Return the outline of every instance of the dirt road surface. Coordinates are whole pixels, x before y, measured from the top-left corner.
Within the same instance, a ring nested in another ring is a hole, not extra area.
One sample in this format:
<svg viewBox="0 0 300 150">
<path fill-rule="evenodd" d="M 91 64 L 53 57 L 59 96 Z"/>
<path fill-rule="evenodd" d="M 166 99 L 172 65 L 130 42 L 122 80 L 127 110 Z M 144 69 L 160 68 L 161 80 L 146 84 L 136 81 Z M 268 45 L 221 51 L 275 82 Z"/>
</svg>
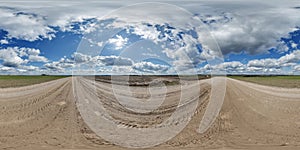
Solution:
<svg viewBox="0 0 300 150">
<path fill-rule="evenodd" d="M 150 91 L 143 89 L 145 87 L 132 87 L 133 94 L 121 91 L 125 88 L 121 85 L 113 87 L 110 83 L 96 82 L 83 78 L 78 77 L 74 78 L 65 78 L 44 83 L 24 87 L 0 89 L 0 149 L 6 150 L 15 149 L 41 150 L 68 149 L 96 150 L 111 149 L 115 150 L 128 149 L 116 145 L 105 138 L 98 136 L 102 130 L 96 128 L 106 128 L 104 121 L 101 127 L 97 119 L 93 122 L 89 122 L 87 118 L 95 116 L 105 116 L 125 132 L 137 131 L 137 129 L 145 129 L 152 128 L 156 129 L 163 128 L 162 123 L 172 129 L 180 129 L 179 134 L 150 149 L 179 149 L 195 150 L 208 149 L 222 149 L 226 150 L 235 149 L 300 149 L 300 89 L 289 89 L 259 85 L 227 78 L 226 93 L 222 109 L 210 128 L 202 134 L 197 132 L 200 123 L 208 106 L 211 89 L 210 80 L 200 81 L 199 83 L 187 82 L 185 87 L 192 90 L 187 90 L 188 99 L 182 103 L 178 99 L 181 95 L 179 85 L 168 86 L 164 89 Z M 134 103 L 125 103 L 133 97 L 137 99 L 148 99 L 150 92 L 154 93 L 153 102 L 148 104 L 146 100 Z M 163 139 L 166 135 L 159 135 L 159 129 L 152 134 Z M 144 143 L 156 143 L 155 139 L 150 137 Z M 122 97 L 125 101 L 118 101 L 116 94 Z M 139 137 L 138 132 L 128 136 Z M 114 137 L 121 139 L 125 137 L 116 137 L 118 131 Z M 186 107 L 193 108 L 187 111 Z M 177 116 L 172 117 L 176 111 Z M 149 111 L 158 106 L 154 111 Z M 132 144 L 138 144 L 131 140 Z M 166 100 L 161 102 L 162 97 Z M 107 135 L 112 132 L 107 131 Z M 166 134 L 173 134 L 168 132 Z"/>
</svg>

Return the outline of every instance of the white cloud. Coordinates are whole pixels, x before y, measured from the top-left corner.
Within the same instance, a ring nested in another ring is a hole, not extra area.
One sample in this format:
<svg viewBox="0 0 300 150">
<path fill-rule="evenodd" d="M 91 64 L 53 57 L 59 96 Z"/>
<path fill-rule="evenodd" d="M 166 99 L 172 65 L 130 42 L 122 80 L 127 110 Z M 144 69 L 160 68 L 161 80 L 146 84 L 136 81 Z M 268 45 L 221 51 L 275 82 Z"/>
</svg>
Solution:
<svg viewBox="0 0 300 150">
<path fill-rule="evenodd" d="M 36 56 L 40 54 L 40 50 L 36 49 L 28 49 L 27 51 L 28 55 L 32 55 Z"/>
<path fill-rule="evenodd" d="M 23 69 L 17 69 L 18 72 L 23 73 L 27 72 L 27 70 Z"/>
<path fill-rule="evenodd" d="M 140 24 L 136 24 L 135 26 L 134 24 L 133 31 L 134 29 L 133 33 L 137 35 L 141 36 L 141 38 L 151 40 L 155 42 L 156 44 L 159 40 L 160 41 L 158 37 L 159 37 L 160 33 L 161 32 L 157 31 L 154 27 L 151 27 L 146 25 Z"/>
<path fill-rule="evenodd" d="M 0 69 L 1 72 L 13 71 L 15 69 L 13 67 L 9 67 L 4 66 L 0 67 Z"/>
<path fill-rule="evenodd" d="M 134 63 L 133 62 L 131 59 L 118 56 L 113 56 L 114 55 L 110 56 L 96 56 L 92 58 L 92 61 L 95 65 L 100 66 L 130 66 Z"/>
<path fill-rule="evenodd" d="M 186 45 L 178 48 L 172 49 L 170 49 L 168 48 L 162 51 L 170 58 L 173 59 L 172 62 L 172 66 L 178 71 L 182 71 L 187 70 L 192 68 L 196 68 L 198 64 L 200 64 L 208 60 L 210 60 L 214 58 L 210 50 L 202 48 L 202 49 L 201 53 L 196 46 L 197 42 L 197 40 L 193 38 L 189 35 L 182 35 L 183 39 L 181 42 L 183 41 L 185 44 Z"/>
<path fill-rule="evenodd" d="M 208 64 L 204 66 L 204 67 L 200 69 L 200 72 L 204 72 L 211 71 L 213 70 L 217 72 L 219 71 L 224 72 L 222 71 L 227 71 L 227 73 L 244 73 L 246 70 L 246 66 L 240 62 L 238 61 L 233 61 L 231 62 L 226 62 L 216 65 L 212 66 Z"/>
<path fill-rule="evenodd" d="M 119 56 L 93 56 L 87 55 L 80 53 L 76 52 L 72 55 L 72 59 L 66 58 L 62 58 L 58 61 L 50 62 L 51 63 L 47 63 L 43 66 L 53 71 L 57 71 L 62 72 L 66 71 L 66 69 L 76 67 L 75 69 L 87 69 L 99 67 L 104 67 L 111 66 L 115 67 L 130 66 L 134 63 L 133 62 L 132 60 L 128 58 L 124 58 Z M 90 68 L 85 68 L 85 67 L 89 67 Z"/>
<path fill-rule="evenodd" d="M 28 60 L 32 62 L 48 62 L 48 59 L 47 58 L 43 56 L 33 55 L 29 55 Z"/>
<path fill-rule="evenodd" d="M 277 59 L 273 59 L 267 58 L 268 59 L 263 59 L 257 60 L 257 59 L 249 61 L 247 65 L 248 67 L 263 68 L 280 68 L 281 66 L 279 62 L 278 63 Z"/>
<path fill-rule="evenodd" d="M 233 62 L 225 62 L 222 64 L 221 64 L 220 68 L 223 68 L 235 70 L 244 70 L 245 68 L 244 69 L 244 64 L 240 63 L 242 62 L 235 61 L 231 61 Z"/>
<path fill-rule="evenodd" d="M 98 66 L 129 66 L 133 64 L 133 61 L 131 59 L 118 56 L 110 55 L 112 56 L 94 56 L 86 55 L 81 53 L 75 52 L 73 55 L 73 57 L 76 63 L 78 64 L 82 64 L 83 63 Z"/>
<path fill-rule="evenodd" d="M 44 64 L 44 68 L 45 67 L 51 70 L 52 71 L 65 72 L 67 68 L 71 68 L 75 67 L 75 61 L 64 57 L 65 58 L 61 58 L 59 61 L 55 61 L 48 63 Z M 78 53 L 77 56 L 79 56 Z"/>
<path fill-rule="evenodd" d="M 67 71 L 66 69 L 75 67 L 74 68 L 74 69 L 80 71 L 80 70 L 95 69 L 96 72 L 101 73 L 113 73 L 111 74 L 134 73 L 142 72 L 147 73 L 166 73 L 169 69 L 170 67 L 166 65 L 159 64 L 155 64 L 151 62 L 142 62 L 134 63 L 131 59 L 118 56 L 91 56 L 79 53 L 75 53 L 74 52 L 73 57 L 74 60 L 66 58 L 62 58 L 58 61 L 47 63 L 43 66 L 52 71 L 59 72 L 63 72 Z"/>
<path fill-rule="evenodd" d="M 39 69 L 40 68 L 35 66 L 29 65 L 31 66 L 21 66 L 20 68 L 24 69 L 22 70 L 31 71 L 38 71 Z"/>
<path fill-rule="evenodd" d="M 297 48 L 298 44 L 297 44 L 293 42 L 291 45 L 292 48 Z"/>
<path fill-rule="evenodd" d="M 294 70 L 300 72 L 300 65 L 296 65 L 295 67 L 294 65 Z"/>
<path fill-rule="evenodd" d="M 54 34 L 55 31 L 51 28 L 48 25 L 44 17 L 37 15 L 29 13 L 23 13 L 17 10 L 4 8 L 0 8 L 0 28 L 8 32 L 8 38 L 13 38 L 22 39 L 30 41 L 33 41 L 44 38 L 51 39 L 56 36 Z"/>
<path fill-rule="evenodd" d="M 51 62 L 53 63 L 48 63 L 44 65 L 44 66 L 52 71 L 62 72 L 66 72 L 66 70 L 64 69 L 69 68 L 73 67 L 73 64 L 71 67 L 71 65 L 67 67 L 62 64 L 58 62 Z"/>
<path fill-rule="evenodd" d="M 6 39 L 2 39 L 1 41 L 0 39 L 0 44 L 5 45 L 3 44 L 8 44 L 9 43 Z"/>
<path fill-rule="evenodd" d="M 225 62 L 221 64 L 213 66 L 207 65 L 202 68 L 200 68 L 200 72 L 207 72 L 207 70 L 225 70 L 229 73 L 284 73 L 288 73 L 282 69 L 286 67 L 290 68 L 290 71 L 299 71 L 300 69 L 299 63 L 300 61 L 300 50 L 296 50 L 288 54 L 287 54 L 277 59 L 268 58 L 262 59 L 258 59 L 250 60 L 247 64 L 243 64 L 239 61 Z"/>
<path fill-rule="evenodd" d="M 49 60 L 43 56 L 40 56 L 40 50 L 31 48 L 21 47 L 22 48 L 16 47 L 9 47 L 5 49 L 0 49 L 0 60 L 4 61 L 3 62 L 2 64 L 3 66 L 12 67 L 18 67 L 22 65 L 26 64 L 29 62 L 46 62 Z"/>
<path fill-rule="evenodd" d="M 116 35 L 116 38 L 112 38 L 108 40 L 108 43 L 113 44 L 114 44 L 115 48 L 115 50 L 119 50 L 123 48 L 127 43 L 128 42 L 128 38 L 124 38 L 120 35 Z"/>
<path fill-rule="evenodd" d="M 282 73 L 282 67 L 284 67 L 284 64 L 282 64 L 276 59 L 267 58 L 265 59 L 261 59 L 259 60 L 257 59 L 249 61 L 247 65 L 247 72 L 254 73 Z"/>
<path fill-rule="evenodd" d="M 23 65 L 18 66 L 16 69 L 16 67 L 12 67 L 2 66 L 0 64 L 0 74 L 25 74 L 23 73 L 30 74 L 40 74 L 41 70 L 40 71 L 39 67 L 34 66 L 30 65 L 29 66 Z"/>
<path fill-rule="evenodd" d="M 206 21 L 215 22 L 212 29 L 212 33 L 216 35 L 221 47 L 225 54 L 231 52 L 237 52 L 244 50 L 250 53 L 260 53 L 271 47 L 275 47 L 278 40 L 282 37 L 287 35 L 290 30 L 299 24 L 299 20 L 298 10 L 293 8 L 297 2 L 295 1 L 289 1 L 289 3 L 285 3 L 278 1 L 274 2 L 248 1 L 226 1 L 191 1 L 187 2 L 181 1 L 160 1 L 179 6 L 194 14 L 209 14 L 203 16 Z M 166 23 L 163 21 L 167 20 L 175 22 L 179 20 L 183 23 L 187 23 L 188 18 L 186 14 L 177 13 L 171 17 L 167 12 L 178 12 L 178 8 L 174 6 L 163 7 L 166 5 L 161 4 L 161 7 L 155 8 L 150 4 L 146 4 L 140 7 L 133 7 L 135 10 L 129 9 L 120 12 L 116 12 L 111 14 L 106 14 L 123 6 L 133 5 L 137 1 L 105 1 L 95 2 L 87 1 L 83 2 L 77 1 L 73 3 L 67 2 L 63 2 L 55 3 L 50 1 L 46 2 L 32 1 L 34 2 L 20 2 L 15 3 L 9 2 L 4 2 L 1 4 L 14 9 L 1 8 L 0 26 L 9 32 L 9 36 L 30 40 L 34 40 L 42 38 L 51 38 L 55 35 L 52 34 L 53 30 L 49 26 L 59 27 L 63 31 L 72 30 L 72 24 L 78 22 L 80 32 L 92 32 L 95 25 L 95 22 L 85 23 L 86 19 L 106 17 L 124 17 L 124 19 L 148 22 L 155 22 Z M 141 28 L 137 28 L 136 32 L 146 37 L 151 38 L 156 32 L 150 32 Z M 232 15 L 236 19 L 230 20 L 231 14 L 238 14 L 238 15 Z M 14 15 L 18 12 L 27 12 L 24 14 Z M 225 14 L 228 18 L 224 18 L 224 12 L 229 12 Z M 162 16 L 158 18 L 156 18 L 152 16 Z M 148 10 L 153 10 L 150 14 Z M 146 1 L 138 1 L 141 3 Z"/>
<path fill-rule="evenodd" d="M 159 58 L 160 56 L 154 53 L 150 53 L 146 52 L 148 53 L 142 53 L 143 56 L 146 56 L 155 58 Z"/>
<path fill-rule="evenodd" d="M 48 62 L 48 59 L 47 58 L 43 56 L 39 56 L 40 54 L 40 50 L 36 49 L 28 49 L 27 52 L 28 56 L 29 55 L 28 57 L 29 61 L 34 62 Z"/>
<path fill-rule="evenodd" d="M 208 60 L 217 59 L 215 58 L 221 56 L 217 50 L 213 49 L 209 49 L 206 47 L 199 46 L 198 34 L 193 23 L 193 21 L 190 14 L 184 14 L 185 17 L 184 20 L 177 20 L 183 18 L 179 17 L 174 19 L 178 22 L 174 23 L 174 20 L 170 21 L 163 16 L 157 20 L 155 19 L 151 21 L 144 18 L 141 20 L 134 20 L 135 16 L 131 16 L 129 20 L 126 20 L 128 16 L 123 16 L 124 14 L 120 16 L 125 18 L 118 18 L 118 20 L 112 24 L 112 27 L 115 28 L 121 27 L 125 28 L 128 34 L 132 34 L 139 35 L 143 39 L 148 42 L 152 42 L 163 49 L 161 55 L 168 59 L 172 59 L 172 66 L 174 66 L 176 70 L 181 72 L 192 68 L 196 68 L 200 64 Z M 157 12 L 153 14 L 149 14 L 155 16 Z M 170 14 L 170 12 L 163 12 L 167 14 Z M 151 22 L 145 22 L 145 20 L 149 21 Z M 169 23 L 173 21 L 173 24 Z M 182 22 L 186 21 L 185 24 Z M 125 11 L 130 11 L 129 9 Z M 127 13 L 132 13 L 131 11 Z"/>
<path fill-rule="evenodd" d="M 92 57 L 87 55 L 83 55 L 85 54 L 75 52 L 73 55 L 75 62 L 80 63 L 84 63 L 90 61 Z"/>
<path fill-rule="evenodd" d="M 279 59 L 278 61 L 282 64 L 289 64 L 298 63 L 300 60 L 300 50 L 296 50 L 291 53 L 284 56 L 280 58 Z"/>
<path fill-rule="evenodd" d="M 210 32 L 215 38 L 224 54 L 232 53 L 238 53 L 244 51 L 250 54 L 258 54 L 267 53 L 269 49 L 274 48 L 279 48 L 280 51 L 286 51 L 286 46 L 277 47 L 281 45 L 280 40 L 283 37 L 288 37 L 289 32 L 292 32 L 296 26 L 300 24 L 300 16 L 292 15 L 290 14 L 295 14 L 299 13 L 299 12 L 288 7 L 280 6 L 277 8 L 267 7 L 263 9 L 258 7 L 254 7 L 256 3 L 255 2 L 247 8 L 247 11 L 241 10 L 246 6 L 242 6 L 238 11 L 232 12 L 232 10 L 228 10 L 224 4 L 224 8 L 228 13 L 219 12 L 221 13 L 214 13 L 208 12 L 207 15 L 201 15 L 200 18 L 205 21 L 209 23 Z M 212 22 L 212 17 L 215 18 Z M 222 7 L 219 4 L 218 7 Z M 204 40 L 204 42 L 210 42 Z M 280 21 L 277 19 L 280 18 Z M 284 24 L 281 22 L 285 22 Z"/>
<path fill-rule="evenodd" d="M 121 75 L 130 74 L 135 74 L 137 73 L 136 70 L 134 70 L 132 66 L 115 66 L 109 69 L 105 68 L 102 68 L 101 72 L 105 73 L 108 74 L 106 73 L 117 74 L 123 74 Z"/>
<path fill-rule="evenodd" d="M 64 70 L 61 66 L 60 62 L 50 62 L 52 63 L 48 63 L 44 64 L 45 67 L 51 70 L 56 71 L 63 71 Z"/>
<path fill-rule="evenodd" d="M 23 59 L 21 58 L 17 47 L 12 48 L 2 49 L 0 51 L 0 60 L 4 61 L 2 62 L 3 66 L 12 67 L 17 67 L 22 64 L 25 64 L 29 61 L 25 59 Z"/>
<path fill-rule="evenodd" d="M 97 46 L 102 47 L 104 43 L 102 42 L 97 42 Z"/>
<path fill-rule="evenodd" d="M 251 72 L 252 71 L 271 72 L 278 72 L 283 73 L 285 72 L 281 69 L 284 67 L 290 67 L 292 71 L 298 70 L 297 69 L 296 65 L 300 62 L 300 50 L 296 50 L 288 54 L 287 54 L 277 59 L 273 59 L 269 58 L 257 60 L 259 59 L 257 59 L 249 61 L 247 65 L 247 69 Z"/>
<path fill-rule="evenodd" d="M 155 64 L 151 62 L 141 62 L 133 64 L 132 68 L 139 71 L 143 72 L 154 73 L 165 73 L 170 67 L 165 65 L 157 64 Z"/>
</svg>

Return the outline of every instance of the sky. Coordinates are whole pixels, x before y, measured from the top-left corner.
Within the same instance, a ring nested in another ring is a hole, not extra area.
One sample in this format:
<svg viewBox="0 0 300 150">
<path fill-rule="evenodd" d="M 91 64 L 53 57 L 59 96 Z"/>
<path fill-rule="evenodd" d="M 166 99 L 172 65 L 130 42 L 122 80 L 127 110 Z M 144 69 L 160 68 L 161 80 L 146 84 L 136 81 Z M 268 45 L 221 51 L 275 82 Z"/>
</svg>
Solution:
<svg viewBox="0 0 300 150">
<path fill-rule="evenodd" d="M 260 1 L 230 0 L 158 1 L 131 0 L 127 1 L 72 1 L 40 1 L 34 0 L 28 1 L 1 1 L 0 6 L 0 74 L 17 75 L 64 74 L 192 74 L 277 74 L 300 75 L 300 1 L 296 0 L 282 1 L 278 0 Z"/>
</svg>

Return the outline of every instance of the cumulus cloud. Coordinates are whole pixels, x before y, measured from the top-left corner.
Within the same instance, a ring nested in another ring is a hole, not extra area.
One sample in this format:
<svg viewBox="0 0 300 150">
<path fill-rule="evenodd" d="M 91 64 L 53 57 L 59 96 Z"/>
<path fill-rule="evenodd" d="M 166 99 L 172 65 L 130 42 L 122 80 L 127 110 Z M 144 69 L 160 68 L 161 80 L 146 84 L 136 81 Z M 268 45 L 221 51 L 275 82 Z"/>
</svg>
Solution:
<svg viewBox="0 0 300 150">
<path fill-rule="evenodd" d="M 300 72 L 300 65 L 296 65 L 295 67 L 294 65 L 294 70 Z"/>
<path fill-rule="evenodd" d="M 98 66 L 129 66 L 133 64 L 133 61 L 131 59 L 118 56 L 113 55 L 107 56 L 92 56 L 76 52 L 73 55 L 75 62 L 78 64 L 84 63 L 93 65 Z"/>
<path fill-rule="evenodd" d="M 182 35 L 182 39 L 183 39 L 185 45 L 178 48 L 172 49 L 166 48 L 168 49 L 163 50 L 163 54 L 164 52 L 169 58 L 173 59 L 172 64 L 177 71 L 182 71 L 187 70 L 192 68 L 196 68 L 197 66 L 198 65 L 206 61 L 214 59 L 214 57 L 215 57 L 212 50 L 202 48 L 201 46 L 199 47 L 197 40 L 190 35 Z"/>
<path fill-rule="evenodd" d="M 40 54 L 40 50 L 36 49 L 28 49 L 27 51 L 28 55 L 31 55 L 36 56 Z"/>
<path fill-rule="evenodd" d="M 32 62 L 48 62 L 48 59 L 47 58 L 43 56 L 33 55 L 29 55 L 28 60 Z"/>
<path fill-rule="evenodd" d="M 201 71 L 203 72 L 207 72 L 207 70 L 212 71 L 212 70 L 219 71 L 223 72 L 226 71 L 229 73 L 242 73 L 246 71 L 246 66 L 240 62 L 236 61 L 231 61 L 233 62 L 225 62 L 217 65 L 213 65 L 213 66 L 208 64 L 206 65 L 201 69 L 200 68 L 200 73 Z"/>
<path fill-rule="evenodd" d="M 288 37 L 290 32 L 292 32 L 295 27 L 300 24 L 300 16 L 292 15 L 291 14 L 299 13 L 298 11 L 290 9 L 285 7 L 273 8 L 268 8 L 262 9 L 254 7 L 249 7 L 247 11 L 238 10 L 237 13 L 223 13 L 223 12 L 204 15 L 198 16 L 210 27 L 210 32 L 215 38 L 224 54 L 233 53 L 238 53 L 244 51 L 250 54 L 258 54 L 267 53 L 272 48 L 280 49 L 278 51 L 286 51 L 286 46 L 281 46 L 280 39 L 283 37 Z M 285 22 L 284 24 L 281 22 Z"/>
<path fill-rule="evenodd" d="M 1 49 L 0 50 L 0 60 L 2 61 L 1 70 L 2 73 L 6 71 L 7 73 L 11 72 L 12 73 L 23 73 L 35 71 L 39 71 L 39 68 L 30 64 L 30 62 L 46 62 L 49 60 L 43 56 L 40 56 L 40 50 L 31 48 L 21 47 L 7 47 L 9 48 Z"/>
<path fill-rule="evenodd" d="M 28 49 L 27 52 L 28 56 L 28 60 L 32 62 L 48 62 L 48 59 L 46 57 L 42 56 L 40 56 L 40 50 L 36 49 Z"/>
<path fill-rule="evenodd" d="M 119 56 L 95 56 L 94 58 L 93 56 L 92 62 L 99 66 L 103 66 L 101 65 L 108 66 L 129 66 L 133 64 L 133 61 L 132 60 L 128 58 L 124 58 Z"/>
<path fill-rule="evenodd" d="M 51 39 L 56 36 L 54 34 L 55 31 L 51 28 L 48 25 L 44 17 L 31 13 L 27 13 L 21 12 L 15 9 L 10 9 L 3 7 L 1 8 L 0 9 L 0 28 L 8 32 L 8 38 L 13 38 L 22 39 L 30 41 L 33 41 L 44 38 Z"/>
<path fill-rule="evenodd" d="M 250 60 L 247 65 L 247 67 L 251 68 L 255 70 L 260 70 L 268 68 L 277 69 L 279 69 L 283 67 L 289 67 L 294 66 L 300 62 L 300 50 L 296 50 L 288 54 L 284 55 L 278 59 L 273 59 L 269 58 L 263 59 L 258 59 Z"/>
<path fill-rule="evenodd" d="M 267 51 L 264 48 L 274 47 L 277 41 L 281 37 L 286 35 L 299 21 L 298 9 L 294 9 L 296 2 L 283 3 L 279 1 L 273 2 L 245 1 L 241 2 L 240 1 L 230 2 L 225 0 L 216 2 L 206 1 L 191 1 L 187 3 L 178 1 L 166 1 L 167 3 L 179 6 L 194 14 L 200 14 L 202 20 L 212 25 L 211 31 L 217 38 L 224 53 L 235 52 L 245 50 L 250 53 L 258 53 Z M 49 38 L 53 37 L 53 29 L 49 27 L 58 27 L 64 31 L 76 31 L 91 32 L 95 25 L 95 18 L 100 18 L 115 9 L 125 6 L 131 5 L 137 3 L 134 1 L 102 2 L 82 2 L 76 1 L 76 3 L 62 2 L 58 3 L 48 2 L 35 2 L 21 2 L 15 3 L 3 2 L 2 6 L 8 6 L 1 8 L 2 24 L 3 28 L 9 32 L 9 36 L 17 37 L 29 40 L 33 40 L 41 38 Z M 148 19 L 149 23 L 154 20 L 159 21 L 159 18 L 153 18 L 145 10 L 150 9 L 152 5 L 144 5 L 143 7 L 135 8 L 134 11 L 123 11 L 124 14 L 117 14 L 112 16 L 127 16 L 128 20 L 132 16 L 137 16 L 142 20 Z M 182 20 L 183 23 L 186 23 L 186 14 L 179 14 L 171 17 L 161 8 L 154 8 L 153 15 L 158 14 L 168 20 Z M 136 33 L 140 33 L 143 36 L 151 38 L 157 31 L 151 32 L 151 28 L 146 30 L 142 28 L 137 28 Z M 178 8 L 174 6 L 169 8 L 164 9 L 176 9 Z M 244 44 L 237 45 L 240 41 Z"/>
<path fill-rule="evenodd" d="M 249 60 L 247 64 L 244 64 L 238 61 L 226 62 L 225 62 L 221 64 L 212 66 L 208 64 L 202 68 L 200 68 L 200 72 L 207 72 L 207 70 L 219 70 L 226 71 L 229 73 L 281 73 L 285 74 L 287 72 L 283 71 L 284 66 L 285 67 L 290 67 L 291 71 L 299 71 L 300 69 L 299 65 L 300 59 L 300 50 L 295 50 L 288 54 L 284 55 L 277 59 L 270 58 Z"/>
<path fill-rule="evenodd" d="M 38 71 L 39 69 L 40 68 L 35 66 L 29 65 L 31 66 L 21 66 L 20 68 L 24 69 L 22 70 L 31 71 Z"/>
<path fill-rule="evenodd" d="M 65 70 L 65 69 L 74 67 L 75 65 L 75 64 L 74 60 L 73 60 L 66 58 L 62 58 L 58 61 L 54 61 L 49 63 L 44 64 L 44 68 L 45 67 L 51 70 L 52 71 L 64 72 Z"/>
<path fill-rule="evenodd" d="M 80 63 L 84 63 L 90 61 L 92 57 L 91 56 L 76 52 L 73 54 L 73 55 L 75 62 Z"/>
<path fill-rule="evenodd" d="M 102 69 L 98 71 L 108 74 L 106 73 L 117 74 L 123 74 L 121 75 L 128 74 L 136 74 L 138 73 L 135 69 L 134 70 L 132 66 L 114 66 L 114 67 L 107 69 L 109 68 L 100 68 Z"/>
<path fill-rule="evenodd" d="M 269 58 L 257 60 L 259 59 L 257 59 L 249 61 L 247 66 L 250 71 L 252 70 L 259 71 L 264 70 L 275 71 L 283 73 L 281 69 L 284 67 L 291 67 L 291 71 L 296 71 L 297 69 L 297 64 L 299 64 L 300 60 L 300 50 L 295 50 L 288 54 L 282 56 L 278 59 L 271 59 Z"/>
<path fill-rule="evenodd" d="M 88 68 L 83 68 L 87 65 L 91 67 L 97 67 L 116 66 L 130 66 L 134 63 L 133 62 L 131 59 L 118 56 L 110 55 L 112 56 L 92 56 L 76 52 L 71 56 L 73 57 L 69 58 L 62 58 L 58 61 L 54 61 L 49 63 L 47 63 L 43 66 L 53 71 L 57 71 L 62 72 L 69 68 L 79 67 L 80 68 L 81 66 L 81 69 L 90 69 Z"/>
<path fill-rule="evenodd" d="M 116 35 L 116 38 L 112 38 L 108 40 L 108 43 L 113 44 L 115 46 L 115 50 L 119 50 L 123 48 L 127 43 L 128 42 L 128 38 L 124 38 L 120 35 Z"/>
<path fill-rule="evenodd" d="M 160 55 L 164 57 L 168 57 L 168 59 L 172 59 L 171 64 L 179 71 L 188 70 L 195 67 L 205 61 L 209 59 L 213 59 L 218 55 L 212 50 L 202 47 L 198 40 L 198 35 L 193 26 L 188 26 L 183 27 L 182 23 L 175 24 L 174 26 L 168 23 L 169 20 L 163 20 L 168 22 L 161 23 L 163 21 L 158 21 L 154 20 L 149 23 L 142 22 L 134 22 L 137 21 L 133 19 L 129 20 L 123 20 L 127 18 L 126 17 L 118 20 L 117 23 L 113 23 L 112 26 L 114 28 L 122 27 L 126 29 L 127 34 L 131 34 L 136 35 L 143 40 L 154 42 L 152 44 L 162 49 Z M 122 38 L 118 34 L 117 36 L 119 40 L 109 40 L 109 43 L 118 42 L 122 43 Z M 154 54 L 144 53 L 141 55 L 148 56 L 157 56 Z M 115 44 L 117 48 L 119 45 L 124 45 L 122 44 Z M 188 20 L 192 18 L 185 18 Z M 120 46 L 118 49 L 124 46 Z"/>
<path fill-rule="evenodd" d="M 0 44 L 5 45 L 3 44 L 8 44 L 9 43 L 6 39 L 2 39 L 1 41 L 0 39 Z"/>
<path fill-rule="evenodd" d="M 283 70 L 280 70 L 284 67 L 291 67 L 292 71 L 296 71 L 297 69 L 296 65 L 300 63 L 300 50 L 296 50 L 288 54 L 282 56 L 278 59 L 273 59 L 269 58 L 263 59 L 255 59 L 248 62 L 247 66 L 250 72 L 251 71 L 265 71 L 263 72 L 270 71 L 274 71 L 279 72 Z M 280 72 L 282 73 L 284 73 L 285 72 Z"/>
<path fill-rule="evenodd" d="M 41 70 L 40 69 L 40 68 L 35 66 L 29 65 L 30 66 L 22 65 L 20 66 L 16 68 L 17 67 L 13 67 L 1 66 L 0 64 L 0 74 L 25 74 L 23 73 L 30 74 L 39 74 Z"/>
<path fill-rule="evenodd" d="M 20 57 L 23 55 L 19 52 L 19 51 L 17 47 L 13 48 L 1 49 L 0 52 L 0 61 L 1 59 L 3 61 L 2 65 L 8 67 L 17 67 L 22 64 L 25 64 L 29 61 Z"/>
<path fill-rule="evenodd" d="M 72 58 L 62 58 L 58 61 L 56 61 L 50 62 L 45 64 L 44 67 L 52 71 L 60 72 L 64 72 L 68 69 L 72 68 L 79 71 L 93 69 L 97 72 L 100 73 L 111 73 L 115 74 L 130 73 L 166 73 L 170 68 L 170 66 L 159 64 L 154 64 L 156 63 L 141 61 L 143 62 L 137 62 L 137 63 L 132 60 L 128 58 L 117 56 L 112 55 L 110 56 L 92 56 L 79 53 L 75 52 L 72 56 Z"/>
<path fill-rule="evenodd" d="M 141 38 L 151 40 L 155 42 L 156 44 L 159 40 L 160 41 L 158 37 L 159 37 L 161 33 L 156 28 L 151 25 L 152 26 L 142 24 L 140 25 L 136 24 L 133 28 L 134 31 L 132 32 L 137 35 L 141 36 Z"/>
<path fill-rule="evenodd" d="M 1 66 L 0 69 L 1 72 L 13 71 L 15 69 L 12 67 Z"/>
<path fill-rule="evenodd" d="M 299 45 L 295 43 L 291 43 L 291 47 L 293 48 L 297 48 L 298 46 Z"/>
<path fill-rule="evenodd" d="M 242 62 L 235 61 L 231 61 L 233 62 L 225 62 L 219 66 L 217 67 L 222 68 L 226 68 L 226 70 L 237 71 L 241 71 L 245 70 L 244 64 L 240 63 Z"/>
<path fill-rule="evenodd" d="M 49 63 L 46 63 L 44 66 L 49 69 L 53 71 L 57 71 L 61 72 L 64 71 L 64 68 L 63 68 L 61 63 L 59 62 L 53 62 Z"/>
<path fill-rule="evenodd" d="M 264 59 L 257 60 L 259 59 L 257 59 L 249 61 L 247 65 L 247 72 L 250 73 L 281 73 L 282 70 L 281 70 L 284 65 L 285 64 L 281 64 L 277 59 L 273 59 L 268 58 Z"/>
<path fill-rule="evenodd" d="M 3 62 L 2 64 L 5 66 L 10 67 L 17 67 L 23 64 L 27 64 L 29 62 L 47 62 L 48 60 L 46 57 L 38 55 L 40 54 L 40 50 L 31 48 L 20 47 L 22 48 L 16 47 L 9 47 L 5 49 L 0 49 L 0 60 L 4 61 Z"/>
<path fill-rule="evenodd" d="M 300 50 L 297 50 L 293 51 L 293 52 L 282 57 L 278 60 L 281 64 L 287 64 L 285 65 L 297 63 L 300 61 Z"/>
<path fill-rule="evenodd" d="M 277 59 L 273 59 L 267 58 L 268 59 L 263 59 L 257 60 L 257 59 L 249 61 L 247 66 L 249 67 L 264 68 L 280 68 L 281 66 L 279 62 L 278 63 Z"/>
<path fill-rule="evenodd" d="M 131 67 L 134 69 L 142 72 L 155 73 L 162 73 L 166 72 L 169 68 L 169 66 L 159 64 L 155 64 L 151 62 L 138 62 L 140 63 L 136 63 Z"/>
</svg>

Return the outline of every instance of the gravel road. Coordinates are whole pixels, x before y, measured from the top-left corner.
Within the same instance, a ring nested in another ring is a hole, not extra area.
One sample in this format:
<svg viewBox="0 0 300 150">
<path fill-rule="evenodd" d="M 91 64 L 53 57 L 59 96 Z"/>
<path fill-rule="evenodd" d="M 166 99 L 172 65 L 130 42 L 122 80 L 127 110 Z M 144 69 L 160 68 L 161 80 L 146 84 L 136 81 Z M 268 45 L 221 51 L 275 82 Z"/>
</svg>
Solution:
<svg viewBox="0 0 300 150">
<path fill-rule="evenodd" d="M 129 87 L 124 85 L 113 85 L 109 83 L 95 81 L 80 77 L 72 77 L 24 87 L 0 89 L 0 149 L 44 150 L 63 149 L 111 149 L 115 150 L 128 149 L 120 146 L 133 147 L 142 147 L 155 146 L 150 149 L 198 149 L 300 149 L 300 89 L 291 89 L 265 86 L 227 78 L 222 78 L 222 84 L 226 82 L 225 89 L 221 89 L 222 85 L 212 84 L 211 79 L 196 81 L 185 81 L 180 85 L 144 87 L 138 86 Z M 219 94 L 214 97 L 211 92 L 214 87 Z M 224 102 L 219 99 L 226 90 Z"/>
</svg>

